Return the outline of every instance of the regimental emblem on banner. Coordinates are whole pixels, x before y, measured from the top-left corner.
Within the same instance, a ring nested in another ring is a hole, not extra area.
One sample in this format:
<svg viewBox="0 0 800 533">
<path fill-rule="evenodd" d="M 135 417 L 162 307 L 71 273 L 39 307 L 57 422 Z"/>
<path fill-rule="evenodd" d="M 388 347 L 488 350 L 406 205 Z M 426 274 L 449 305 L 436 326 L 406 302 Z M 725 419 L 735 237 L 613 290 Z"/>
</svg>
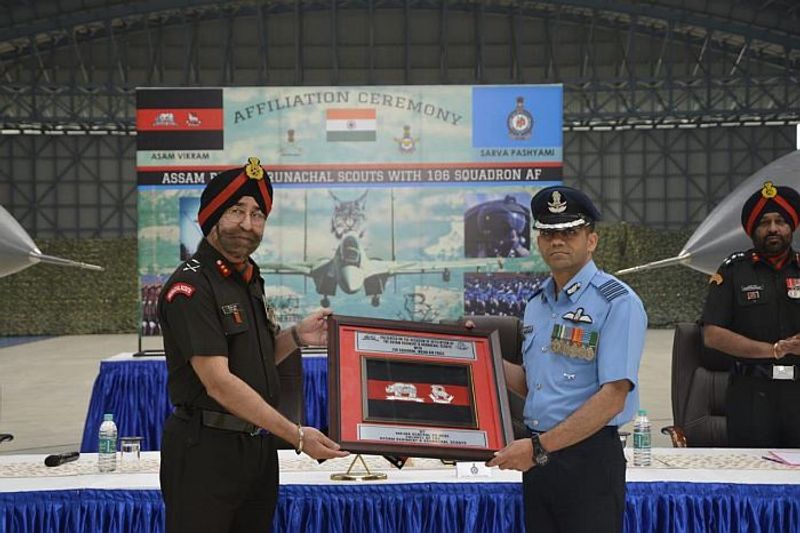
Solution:
<svg viewBox="0 0 800 533">
<path fill-rule="evenodd" d="M 394 400 L 416 402 L 424 402 L 425 400 L 417 396 L 417 389 L 415 385 L 408 383 L 396 382 L 386 386 L 385 391 L 387 395 L 385 399 L 388 400 Z"/>
<path fill-rule="evenodd" d="M 524 104 L 524 97 L 518 96 L 516 100 L 516 107 L 508 116 L 507 121 L 507 125 L 509 133 L 509 137 L 514 140 L 526 140 L 530 138 L 534 122 L 533 117 L 530 112 L 525 109 Z"/>
<path fill-rule="evenodd" d="M 302 148 L 295 135 L 295 130 L 290 128 L 286 131 L 287 136 L 286 140 L 282 142 L 278 153 L 282 156 L 289 156 L 289 157 L 302 155 Z"/>
<path fill-rule="evenodd" d="M 138 151 L 197 150 L 222 150 L 224 146 L 224 130 L 223 89 L 161 89 L 151 88 L 136 90 L 136 120 L 137 134 L 136 143 Z"/>
<path fill-rule="evenodd" d="M 786 278 L 787 296 L 792 299 L 800 299 L 800 278 Z"/>
<path fill-rule="evenodd" d="M 202 125 L 202 121 L 199 116 L 194 113 L 189 111 L 185 122 L 188 127 L 198 127 Z"/>
<path fill-rule="evenodd" d="M 400 138 L 394 138 L 394 140 L 398 145 L 400 152 L 404 154 L 409 154 L 413 153 L 416 149 L 416 143 L 419 142 L 419 138 L 412 137 L 411 132 L 410 126 L 406 125 L 403 128 L 403 136 Z"/>
<path fill-rule="evenodd" d="M 152 123 L 152 127 L 162 127 L 175 126 L 176 124 L 175 117 L 173 112 L 160 112 Z"/>
<path fill-rule="evenodd" d="M 596 352 L 599 338 L 598 332 L 586 330 L 582 328 L 566 326 L 562 324 L 555 324 L 551 336 L 550 351 L 571 357 L 583 359 L 589 361 L 593 360 L 596 356 Z"/>
</svg>

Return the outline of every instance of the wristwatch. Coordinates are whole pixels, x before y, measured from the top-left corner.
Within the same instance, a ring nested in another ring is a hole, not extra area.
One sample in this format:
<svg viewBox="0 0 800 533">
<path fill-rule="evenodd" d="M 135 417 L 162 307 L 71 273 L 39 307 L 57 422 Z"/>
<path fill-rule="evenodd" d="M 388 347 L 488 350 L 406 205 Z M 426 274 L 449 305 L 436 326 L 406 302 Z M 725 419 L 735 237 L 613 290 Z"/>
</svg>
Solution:
<svg viewBox="0 0 800 533">
<path fill-rule="evenodd" d="M 549 454 L 543 447 L 540 441 L 540 436 L 538 433 L 534 433 L 531 438 L 533 450 L 532 457 L 534 463 L 538 466 L 544 466 L 549 462 L 550 458 Z"/>
</svg>

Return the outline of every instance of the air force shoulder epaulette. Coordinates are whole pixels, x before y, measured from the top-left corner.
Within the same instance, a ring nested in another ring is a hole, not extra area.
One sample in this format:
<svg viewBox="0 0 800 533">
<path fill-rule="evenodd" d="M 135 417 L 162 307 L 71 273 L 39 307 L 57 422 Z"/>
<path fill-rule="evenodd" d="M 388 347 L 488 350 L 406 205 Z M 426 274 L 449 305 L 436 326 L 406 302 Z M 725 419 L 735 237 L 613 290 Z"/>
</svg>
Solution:
<svg viewBox="0 0 800 533">
<path fill-rule="evenodd" d="M 627 294 L 630 291 L 621 283 L 615 279 L 610 279 L 598 287 L 599 291 L 607 301 L 611 301 L 620 296 Z"/>
<path fill-rule="evenodd" d="M 529 298 L 528 297 L 528 301 L 529 301 L 538 296 L 542 293 L 543 289 L 541 282 L 540 284 L 536 286 L 533 290 L 533 292 Z"/>
</svg>

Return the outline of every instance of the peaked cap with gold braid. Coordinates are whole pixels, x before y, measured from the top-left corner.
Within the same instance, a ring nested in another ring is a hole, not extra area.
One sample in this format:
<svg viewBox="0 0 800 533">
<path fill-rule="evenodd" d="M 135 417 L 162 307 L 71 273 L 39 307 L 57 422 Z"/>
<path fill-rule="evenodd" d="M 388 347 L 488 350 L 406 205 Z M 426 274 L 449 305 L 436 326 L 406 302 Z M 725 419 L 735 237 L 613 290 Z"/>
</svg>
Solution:
<svg viewBox="0 0 800 533">
<path fill-rule="evenodd" d="M 249 157 L 247 165 L 222 172 L 213 178 L 207 185 L 202 194 L 198 216 L 198 220 L 204 235 L 208 235 L 226 210 L 237 203 L 244 196 L 252 196 L 266 216 L 271 212 L 273 198 L 273 191 L 270 179 L 265 169 L 261 166 L 258 158 Z"/>
<path fill-rule="evenodd" d="M 742 210 L 741 219 L 742 225 L 748 236 L 752 235 L 763 215 L 774 212 L 779 213 L 794 231 L 800 223 L 800 195 L 794 188 L 783 186 L 776 186 L 770 181 L 766 181 L 761 189 L 753 194 L 745 203 Z"/>
</svg>

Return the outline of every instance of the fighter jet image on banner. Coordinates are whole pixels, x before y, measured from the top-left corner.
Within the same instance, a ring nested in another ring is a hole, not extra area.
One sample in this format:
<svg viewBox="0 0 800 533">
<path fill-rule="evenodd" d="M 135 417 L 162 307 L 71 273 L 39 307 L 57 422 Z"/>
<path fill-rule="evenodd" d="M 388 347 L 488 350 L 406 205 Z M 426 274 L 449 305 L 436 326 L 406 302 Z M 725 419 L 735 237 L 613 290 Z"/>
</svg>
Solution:
<svg viewBox="0 0 800 533">
<path fill-rule="evenodd" d="M 378 307 L 387 282 L 393 276 L 404 275 L 441 274 L 443 282 L 450 282 L 452 269 L 469 269 L 477 271 L 487 271 L 502 270 L 505 262 L 502 258 L 471 259 L 439 261 L 411 261 L 385 260 L 367 257 L 360 239 L 356 233 L 348 233 L 343 236 L 336 249 L 332 258 L 325 258 L 313 261 L 290 263 L 259 263 L 263 272 L 277 274 L 296 274 L 312 278 L 315 284 L 316 292 L 322 296 L 320 304 L 324 307 L 330 307 L 329 296 L 335 296 L 338 289 L 347 294 L 354 294 L 363 290 L 366 296 L 371 298 L 371 306 Z"/>
<path fill-rule="evenodd" d="M 761 188 L 767 180 L 777 186 L 789 186 L 800 190 L 800 151 L 795 151 L 772 162 L 749 177 L 724 198 L 697 228 L 677 256 L 621 270 L 614 274 L 621 275 L 680 264 L 707 274 L 713 274 L 725 258 L 734 252 L 747 250 L 752 247 L 752 241 L 743 230 L 740 217 L 742 208 L 748 197 Z M 800 249 L 800 232 L 795 232 L 792 246 L 795 250 Z"/>
<path fill-rule="evenodd" d="M 98 271 L 103 271 L 104 267 L 43 254 L 25 230 L 4 207 L 0 206 L 0 277 L 8 276 L 40 262 L 57 265 L 74 267 Z"/>
</svg>

